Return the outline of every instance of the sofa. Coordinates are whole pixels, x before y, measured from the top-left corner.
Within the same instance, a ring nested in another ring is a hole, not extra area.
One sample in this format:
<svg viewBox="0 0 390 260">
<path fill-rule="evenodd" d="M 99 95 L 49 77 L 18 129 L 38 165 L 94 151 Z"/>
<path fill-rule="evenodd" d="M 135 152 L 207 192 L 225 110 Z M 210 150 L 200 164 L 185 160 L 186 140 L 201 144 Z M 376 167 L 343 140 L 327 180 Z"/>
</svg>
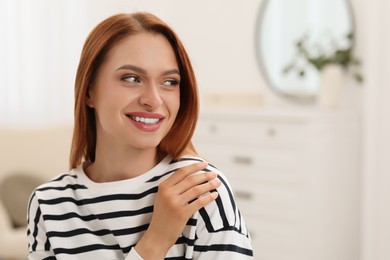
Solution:
<svg viewBox="0 0 390 260">
<path fill-rule="evenodd" d="M 26 226 L 27 204 L 32 191 L 39 185 L 49 180 L 69 168 L 69 156 L 72 133 L 72 125 L 57 125 L 53 126 L 28 128 L 23 127 L 0 127 L 0 259 L 26 259 L 28 251 L 27 244 Z"/>
</svg>

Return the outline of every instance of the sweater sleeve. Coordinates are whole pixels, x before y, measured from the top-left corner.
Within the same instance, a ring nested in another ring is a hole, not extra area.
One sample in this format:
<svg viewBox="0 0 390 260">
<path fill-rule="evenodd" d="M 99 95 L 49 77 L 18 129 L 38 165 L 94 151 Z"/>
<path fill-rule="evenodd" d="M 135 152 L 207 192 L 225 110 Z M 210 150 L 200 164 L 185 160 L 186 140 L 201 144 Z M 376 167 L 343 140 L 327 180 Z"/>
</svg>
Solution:
<svg viewBox="0 0 390 260">
<path fill-rule="evenodd" d="M 46 232 L 44 226 L 43 219 L 37 197 L 35 193 L 33 193 L 29 201 L 28 208 L 27 225 L 28 247 L 29 254 L 28 257 L 29 260 L 38 259 L 55 259 L 54 254 L 51 249 L 49 241 L 46 235 Z"/>
<path fill-rule="evenodd" d="M 194 251 L 194 259 L 203 260 L 209 259 L 218 260 L 228 259 L 243 260 L 253 259 L 253 255 L 250 236 L 243 218 L 235 202 L 233 193 L 227 180 L 223 175 L 219 175 L 219 179 L 222 181 L 222 185 L 217 189 L 219 195 L 215 202 L 211 203 L 199 211 L 199 215 L 197 231 L 197 239 L 195 240 Z"/>
<path fill-rule="evenodd" d="M 125 260 L 143 260 L 143 259 L 134 248 L 132 248 L 126 257 Z"/>
</svg>

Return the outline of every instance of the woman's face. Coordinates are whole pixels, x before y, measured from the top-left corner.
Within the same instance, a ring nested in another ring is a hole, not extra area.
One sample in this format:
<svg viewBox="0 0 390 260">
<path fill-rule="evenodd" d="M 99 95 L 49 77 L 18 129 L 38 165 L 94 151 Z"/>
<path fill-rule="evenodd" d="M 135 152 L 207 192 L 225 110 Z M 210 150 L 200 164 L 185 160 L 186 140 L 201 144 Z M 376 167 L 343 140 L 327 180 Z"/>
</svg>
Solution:
<svg viewBox="0 0 390 260">
<path fill-rule="evenodd" d="M 159 34 L 154 34 L 145 32 L 129 36 L 118 43 L 110 50 L 98 71 L 96 80 L 89 93 L 87 104 L 95 109 L 97 136 L 97 142 L 108 145 L 112 148 L 116 145 L 140 149 L 155 149 L 169 131 L 174 122 L 180 106 L 180 73 L 173 49 L 165 37 Z"/>
</svg>

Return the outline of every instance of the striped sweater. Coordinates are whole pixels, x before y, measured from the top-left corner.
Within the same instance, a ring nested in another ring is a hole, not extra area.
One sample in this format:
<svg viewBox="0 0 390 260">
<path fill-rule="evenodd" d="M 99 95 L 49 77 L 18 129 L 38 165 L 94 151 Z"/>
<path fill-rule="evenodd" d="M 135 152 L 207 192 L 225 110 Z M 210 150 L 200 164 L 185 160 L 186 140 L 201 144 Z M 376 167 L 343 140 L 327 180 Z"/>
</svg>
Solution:
<svg viewBox="0 0 390 260">
<path fill-rule="evenodd" d="M 168 156 L 151 170 L 137 177 L 121 181 L 102 183 L 95 183 L 88 178 L 81 166 L 68 172 L 37 188 L 30 198 L 28 209 L 28 223 L 29 259 L 140 259 L 133 248 L 149 225 L 159 184 L 171 175 L 178 168 L 201 161 L 197 158 L 184 158 L 177 162 Z M 222 184 L 217 190 L 219 195 L 216 200 L 194 214 L 189 220 L 181 235 L 168 252 L 165 259 L 238 259 L 253 259 L 249 234 L 235 201 L 229 184 L 224 175 L 210 164 L 206 170 L 217 172 Z"/>
</svg>

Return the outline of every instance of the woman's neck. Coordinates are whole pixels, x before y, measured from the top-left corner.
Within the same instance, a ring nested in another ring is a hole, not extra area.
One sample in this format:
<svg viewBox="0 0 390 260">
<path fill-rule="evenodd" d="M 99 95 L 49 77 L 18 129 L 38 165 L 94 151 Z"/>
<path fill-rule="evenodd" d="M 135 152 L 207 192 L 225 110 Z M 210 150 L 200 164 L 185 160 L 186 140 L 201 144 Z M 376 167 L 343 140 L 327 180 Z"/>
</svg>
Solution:
<svg viewBox="0 0 390 260">
<path fill-rule="evenodd" d="M 139 176 L 153 168 L 158 162 L 157 153 L 157 149 L 116 149 L 112 147 L 109 149 L 99 149 L 97 144 L 96 150 L 95 161 L 84 170 L 90 179 L 95 182 L 107 182 L 118 181 L 133 178 Z"/>
</svg>

